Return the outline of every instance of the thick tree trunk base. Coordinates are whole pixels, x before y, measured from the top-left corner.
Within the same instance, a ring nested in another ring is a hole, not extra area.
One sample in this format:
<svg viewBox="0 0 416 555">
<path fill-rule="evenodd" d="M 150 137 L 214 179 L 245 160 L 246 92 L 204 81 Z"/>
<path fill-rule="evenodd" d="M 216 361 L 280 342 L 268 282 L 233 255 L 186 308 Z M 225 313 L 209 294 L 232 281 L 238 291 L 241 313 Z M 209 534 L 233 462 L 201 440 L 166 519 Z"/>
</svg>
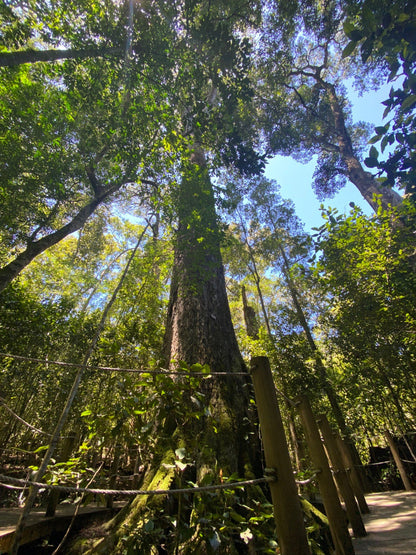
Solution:
<svg viewBox="0 0 416 555">
<path fill-rule="evenodd" d="M 255 511 L 268 511 L 261 526 L 264 538 L 274 539 L 274 523 L 266 487 L 264 492 L 261 486 L 250 486 L 246 488 L 219 490 L 189 495 L 181 494 L 168 495 L 138 496 L 107 524 L 94 532 L 95 537 L 88 538 L 89 531 L 85 530 L 73 543 L 68 551 L 69 555 L 134 554 L 146 555 L 161 554 L 179 554 L 183 555 L 221 553 L 233 554 L 258 553 L 258 542 L 249 529 L 249 518 L 255 515 Z M 234 457 L 233 469 L 221 464 L 215 453 L 218 449 L 226 454 L 229 449 L 229 433 L 220 434 L 214 449 L 212 445 L 214 431 L 208 425 L 208 431 L 200 437 L 200 451 L 192 457 L 186 457 L 182 461 L 195 460 L 184 469 L 179 466 L 175 448 L 179 446 L 187 452 L 182 430 L 177 428 L 171 438 L 171 445 L 164 444 L 162 455 L 155 457 L 144 477 L 140 490 L 172 490 L 192 486 L 188 482 L 204 485 L 219 484 L 228 477 L 233 481 L 240 479 L 251 479 L 255 477 L 250 462 L 246 459 L 244 476 L 238 472 L 242 462 Z M 253 527 L 260 527 L 256 522 Z M 226 426 L 226 417 L 223 422 Z"/>
</svg>

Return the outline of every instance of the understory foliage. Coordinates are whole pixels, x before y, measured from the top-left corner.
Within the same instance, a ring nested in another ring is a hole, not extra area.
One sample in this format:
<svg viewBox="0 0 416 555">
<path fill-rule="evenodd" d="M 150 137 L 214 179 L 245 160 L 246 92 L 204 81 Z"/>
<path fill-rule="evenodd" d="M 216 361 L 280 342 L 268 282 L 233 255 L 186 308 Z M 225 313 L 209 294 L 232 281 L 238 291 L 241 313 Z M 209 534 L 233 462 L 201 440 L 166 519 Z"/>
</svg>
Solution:
<svg viewBox="0 0 416 555">
<path fill-rule="evenodd" d="M 414 427 L 415 409 L 413 395 L 415 385 L 413 367 L 416 354 L 414 336 L 416 315 L 411 300 L 415 294 L 416 280 L 414 269 L 414 206 L 408 203 L 398 210 L 383 211 L 382 209 L 372 218 L 365 217 L 357 207 L 347 217 L 331 210 L 324 214 L 327 223 L 320 228 L 317 238 L 317 247 L 321 255 L 315 266 L 315 271 L 324 290 L 329 294 L 327 308 L 320 318 L 320 324 L 328 351 L 336 364 L 338 377 L 348 403 L 353 399 L 364 413 L 376 417 L 365 423 L 369 430 L 380 432 L 386 424 L 382 413 L 387 414 L 390 425 L 405 430 Z M 350 387 L 355 392 L 350 398 Z M 357 414 L 354 419 L 363 418 Z"/>
</svg>

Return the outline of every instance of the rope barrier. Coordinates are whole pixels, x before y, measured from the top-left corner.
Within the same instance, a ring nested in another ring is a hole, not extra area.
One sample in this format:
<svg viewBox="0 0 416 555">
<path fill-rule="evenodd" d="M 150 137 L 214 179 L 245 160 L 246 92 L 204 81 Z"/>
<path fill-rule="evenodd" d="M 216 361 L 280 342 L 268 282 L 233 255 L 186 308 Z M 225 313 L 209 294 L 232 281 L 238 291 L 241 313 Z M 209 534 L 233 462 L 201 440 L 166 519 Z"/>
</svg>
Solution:
<svg viewBox="0 0 416 555">
<path fill-rule="evenodd" d="M 364 468 L 369 466 L 373 466 L 387 464 L 394 463 L 394 462 L 393 458 L 388 460 L 371 463 L 369 463 L 362 465 L 354 465 L 355 467 L 360 468 Z M 412 464 L 416 464 L 416 461 L 412 460 L 401 459 L 401 461 L 407 463 Z"/>
<path fill-rule="evenodd" d="M 49 433 L 43 431 L 35 427 L 23 419 L 8 406 L 5 401 L 1 396 L 0 399 L 0 404 L 14 417 L 19 421 L 29 428 L 37 433 L 48 436 L 49 437 L 53 437 L 53 435 Z M 67 439 L 68 436 L 60 436 L 60 439 Z"/>
<path fill-rule="evenodd" d="M 217 490 L 228 489 L 274 481 L 276 479 L 271 476 L 239 482 L 225 483 L 214 485 L 189 488 L 185 488 L 169 490 L 114 490 L 110 489 L 80 488 L 48 484 L 37 482 L 30 482 L 30 486 L 34 486 L 38 488 L 61 491 L 67 493 L 89 493 L 98 495 L 121 496 L 154 495 L 167 495 L 197 493 Z M 9 484 L 28 487 L 26 481 L 21 479 L 15 478 L 0 474 L 0 481 Z"/>
<path fill-rule="evenodd" d="M 16 490 L 23 491 L 21 490 L 25 490 L 29 487 L 27 486 L 17 486 L 9 484 L 4 484 L 0 482 L 0 486 L 9 489 Z"/>
<path fill-rule="evenodd" d="M 374 466 L 379 465 L 392 463 L 393 461 L 393 459 L 389 459 L 389 460 L 377 462 L 365 464 L 366 465 L 354 465 L 355 467 L 359 467 L 364 468 L 368 466 Z"/>
<path fill-rule="evenodd" d="M 27 422 L 13 411 L 6 403 L 4 399 L 0 396 L 0 404 L 11 414 L 19 421 L 21 422 L 30 429 L 38 433 L 45 435 L 49 437 L 52 437 L 52 435 L 37 428 Z"/>
<path fill-rule="evenodd" d="M 296 485 L 306 485 L 314 481 L 317 476 L 321 471 L 316 471 L 312 476 L 307 479 L 303 480 L 295 480 Z"/>
<path fill-rule="evenodd" d="M 87 368 L 90 369 L 100 370 L 114 372 L 124 372 L 141 374 L 160 375 L 171 375 L 199 377 L 220 376 L 249 376 L 248 372 L 213 372 L 211 371 L 207 373 L 201 372 L 196 372 L 174 371 L 166 369 L 156 370 L 138 369 L 88 365 Z M 51 364 L 59 366 L 75 368 L 82 368 L 85 366 L 80 363 L 72 363 L 60 361 L 49 360 L 23 356 L 0 352 L 0 356 L 20 360 L 31 362 L 36 362 L 46 364 Z"/>
</svg>

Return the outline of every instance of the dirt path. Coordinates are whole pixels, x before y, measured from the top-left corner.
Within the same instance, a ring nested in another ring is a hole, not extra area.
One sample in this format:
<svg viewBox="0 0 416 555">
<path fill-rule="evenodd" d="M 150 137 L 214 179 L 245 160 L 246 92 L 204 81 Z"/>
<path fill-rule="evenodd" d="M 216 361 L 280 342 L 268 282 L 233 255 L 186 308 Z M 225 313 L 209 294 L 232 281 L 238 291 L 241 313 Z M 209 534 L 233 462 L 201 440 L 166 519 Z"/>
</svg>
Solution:
<svg viewBox="0 0 416 555">
<path fill-rule="evenodd" d="M 363 517 L 368 536 L 364 538 L 358 538 L 353 540 L 356 555 L 416 555 L 416 492 L 399 491 L 395 492 L 372 493 L 365 497 L 372 513 Z"/>
</svg>

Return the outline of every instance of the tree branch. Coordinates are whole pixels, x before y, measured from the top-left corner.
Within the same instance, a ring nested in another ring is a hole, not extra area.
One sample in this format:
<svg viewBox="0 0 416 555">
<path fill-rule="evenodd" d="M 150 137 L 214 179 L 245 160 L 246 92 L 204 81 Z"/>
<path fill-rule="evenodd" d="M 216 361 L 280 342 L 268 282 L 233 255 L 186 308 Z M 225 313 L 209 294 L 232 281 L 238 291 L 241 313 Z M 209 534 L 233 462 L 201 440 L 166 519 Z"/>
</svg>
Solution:
<svg viewBox="0 0 416 555">
<path fill-rule="evenodd" d="M 4 290 L 7 285 L 35 258 L 40 254 L 72 233 L 79 230 L 85 223 L 89 217 L 104 200 L 119 189 L 127 182 L 124 178 L 123 180 L 103 190 L 101 194 L 93 199 L 80 209 L 78 213 L 73 217 L 71 221 L 55 231 L 43 237 L 37 241 L 28 243 L 25 250 L 18 254 L 14 259 L 0 270 L 0 292 Z"/>
<path fill-rule="evenodd" d="M 13 52 L 4 52 L 0 53 L 0 67 L 12 67 L 28 63 L 49 62 L 64 59 L 80 59 L 109 56 L 120 56 L 124 53 L 124 49 L 117 47 L 95 48 L 58 50 L 41 50 L 43 51 L 28 50 Z"/>
</svg>

